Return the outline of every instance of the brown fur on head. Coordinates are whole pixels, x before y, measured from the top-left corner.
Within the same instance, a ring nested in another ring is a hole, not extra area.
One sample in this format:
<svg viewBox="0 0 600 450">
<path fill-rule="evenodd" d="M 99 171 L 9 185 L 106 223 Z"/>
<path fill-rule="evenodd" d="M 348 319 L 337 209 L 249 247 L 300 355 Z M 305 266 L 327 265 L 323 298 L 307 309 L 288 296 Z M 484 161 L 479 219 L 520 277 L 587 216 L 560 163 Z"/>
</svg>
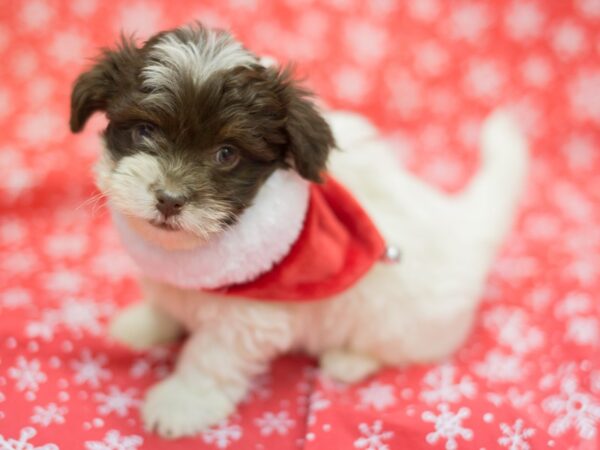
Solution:
<svg viewBox="0 0 600 450">
<path fill-rule="evenodd" d="M 104 134 L 105 154 L 98 167 L 98 184 L 116 207 L 126 213 L 168 228 L 180 228 L 205 236 L 235 222 L 240 213 L 249 205 L 264 182 L 276 169 L 292 167 L 308 180 L 319 181 L 334 142 L 330 129 L 311 102 L 309 93 L 298 86 L 287 70 L 281 71 L 261 66 L 256 57 L 225 32 L 209 30 L 196 25 L 160 33 L 139 48 L 125 38 L 117 49 L 104 51 L 90 70 L 80 75 L 73 88 L 70 125 L 73 132 L 79 132 L 94 111 L 105 111 L 109 122 Z M 158 206 L 160 195 L 165 195 L 173 208 L 167 210 Z"/>
</svg>

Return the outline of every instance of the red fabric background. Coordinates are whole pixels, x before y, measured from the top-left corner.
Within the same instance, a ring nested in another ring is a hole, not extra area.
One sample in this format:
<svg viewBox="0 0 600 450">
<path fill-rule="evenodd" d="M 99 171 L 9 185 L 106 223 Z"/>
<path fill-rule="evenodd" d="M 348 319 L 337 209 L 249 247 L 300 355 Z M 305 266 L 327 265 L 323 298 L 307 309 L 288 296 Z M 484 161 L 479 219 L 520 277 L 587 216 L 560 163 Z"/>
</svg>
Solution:
<svg viewBox="0 0 600 450">
<path fill-rule="evenodd" d="M 600 4 L 598 0 L 552 1 L 394 0 L 288 0 L 280 3 L 258 0 L 197 2 L 24 0 L 2 2 L 0 16 L 0 449 L 48 448 L 100 450 L 173 449 L 369 449 L 592 449 L 599 448 L 600 392 L 600 205 Z M 463 349 L 442 364 L 386 371 L 350 389 L 321 379 L 312 360 L 289 356 L 274 363 L 270 374 L 257 381 L 250 398 L 229 421 L 193 439 L 169 443 L 142 431 L 137 408 L 144 389 L 169 371 L 174 352 L 166 349 L 137 354 L 107 341 L 103 325 L 118 307 L 139 298 L 131 264 L 122 251 L 101 202 L 85 201 L 95 193 L 89 169 L 98 152 L 96 133 L 104 123 L 98 116 L 84 134 L 71 137 L 67 128 L 69 86 L 95 48 L 113 43 L 121 28 L 144 35 L 195 19 L 230 27 L 251 48 L 284 60 L 297 60 L 299 73 L 332 107 L 359 110 L 378 124 L 412 170 L 447 190 L 461 186 L 476 167 L 476 131 L 486 111 L 503 102 L 515 106 L 532 141 L 533 169 L 521 219 L 494 267 L 473 334 Z"/>
</svg>

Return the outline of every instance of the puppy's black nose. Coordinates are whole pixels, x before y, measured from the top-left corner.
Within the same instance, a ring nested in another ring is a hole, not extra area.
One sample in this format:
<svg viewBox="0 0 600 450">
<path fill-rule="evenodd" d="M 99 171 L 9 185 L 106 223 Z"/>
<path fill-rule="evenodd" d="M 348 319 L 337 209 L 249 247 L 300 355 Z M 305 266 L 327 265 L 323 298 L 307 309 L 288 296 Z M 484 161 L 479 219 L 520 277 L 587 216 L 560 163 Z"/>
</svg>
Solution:
<svg viewBox="0 0 600 450">
<path fill-rule="evenodd" d="M 156 192 L 157 203 L 156 208 L 167 218 L 179 214 L 185 203 L 185 198 L 182 196 L 175 196 L 168 194 L 161 190 Z"/>
</svg>

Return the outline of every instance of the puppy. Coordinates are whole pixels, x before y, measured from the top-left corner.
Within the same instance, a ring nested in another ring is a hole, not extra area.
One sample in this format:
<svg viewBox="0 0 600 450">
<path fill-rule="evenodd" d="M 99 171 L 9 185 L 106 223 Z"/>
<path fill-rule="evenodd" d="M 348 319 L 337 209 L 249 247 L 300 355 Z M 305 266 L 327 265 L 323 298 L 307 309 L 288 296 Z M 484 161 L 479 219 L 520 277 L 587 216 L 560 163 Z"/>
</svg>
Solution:
<svg viewBox="0 0 600 450">
<path fill-rule="evenodd" d="M 196 24 L 157 34 L 140 47 L 125 39 L 117 49 L 104 51 L 90 70 L 80 75 L 73 88 L 70 127 L 78 133 L 94 111 L 105 111 L 109 123 L 103 134 L 104 150 L 96 168 L 97 185 L 107 198 L 125 246 L 142 268 L 144 301 L 126 309 L 111 323 L 110 334 L 137 350 L 173 341 L 187 331 L 189 335 L 172 374 L 149 390 L 141 410 L 146 427 L 170 439 L 195 434 L 228 417 L 248 392 L 252 378 L 266 371 L 273 357 L 297 349 L 319 358 L 321 370 L 330 378 L 350 383 L 364 379 L 382 367 L 434 361 L 449 355 L 462 343 L 469 332 L 490 265 L 510 225 L 526 173 L 528 149 L 517 128 L 505 112 L 495 112 L 482 126 L 482 167 L 463 191 L 453 196 L 444 195 L 400 169 L 388 146 L 369 122 L 359 116 L 341 112 L 321 114 L 288 72 L 265 66 L 229 34 Z M 304 245 L 307 223 L 318 228 L 332 221 L 358 223 L 355 236 L 333 225 L 324 245 L 313 245 L 304 261 L 296 256 L 311 245 Z M 332 212 L 346 207 L 343 221 L 330 218 Z M 318 277 L 313 285 L 302 284 L 309 275 Z M 337 208 L 337 197 L 352 205 Z M 332 203 L 320 209 L 325 197 Z"/>
</svg>

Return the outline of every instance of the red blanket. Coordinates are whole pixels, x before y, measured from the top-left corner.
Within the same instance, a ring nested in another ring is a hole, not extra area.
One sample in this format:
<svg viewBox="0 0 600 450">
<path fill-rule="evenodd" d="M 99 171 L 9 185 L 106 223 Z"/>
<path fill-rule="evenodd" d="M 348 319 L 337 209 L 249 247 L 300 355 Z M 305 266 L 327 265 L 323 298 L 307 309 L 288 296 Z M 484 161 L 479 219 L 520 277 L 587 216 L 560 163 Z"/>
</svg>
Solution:
<svg viewBox="0 0 600 450">
<path fill-rule="evenodd" d="M 287 0 L 279 4 L 265 0 L 217 0 L 200 2 L 22 0 L 1 3 L 0 24 L 0 449 L 127 450 L 150 449 L 447 449 L 600 449 L 600 442 L 600 40 L 600 1 L 594 0 L 552 1 L 394 0 Z M 491 275 L 475 327 L 466 345 L 453 357 L 438 365 L 386 370 L 353 388 L 331 384 L 320 376 L 313 360 L 294 355 L 275 361 L 270 374 L 256 381 L 250 397 L 231 419 L 195 438 L 168 443 L 143 431 L 137 409 L 145 389 L 167 373 L 173 361 L 174 348 L 135 353 L 107 340 L 104 325 L 117 308 L 139 298 L 131 263 L 121 250 L 101 199 L 96 198 L 89 171 L 99 146 L 96 134 L 105 122 L 98 116 L 86 134 L 71 137 L 67 129 L 69 85 L 98 46 L 111 45 L 122 27 L 141 36 L 195 19 L 231 28 L 249 47 L 282 60 L 297 60 L 299 73 L 334 108 L 354 109 L 367 115 L 386 132 L 412 170 L 447 190 L 459 188 L 473 172 L 477 161 L 476 137 L 483 114 L 498 104 L 513 104 L 532 140 L 533 167 L 522 215 Z"/>
</svg>

